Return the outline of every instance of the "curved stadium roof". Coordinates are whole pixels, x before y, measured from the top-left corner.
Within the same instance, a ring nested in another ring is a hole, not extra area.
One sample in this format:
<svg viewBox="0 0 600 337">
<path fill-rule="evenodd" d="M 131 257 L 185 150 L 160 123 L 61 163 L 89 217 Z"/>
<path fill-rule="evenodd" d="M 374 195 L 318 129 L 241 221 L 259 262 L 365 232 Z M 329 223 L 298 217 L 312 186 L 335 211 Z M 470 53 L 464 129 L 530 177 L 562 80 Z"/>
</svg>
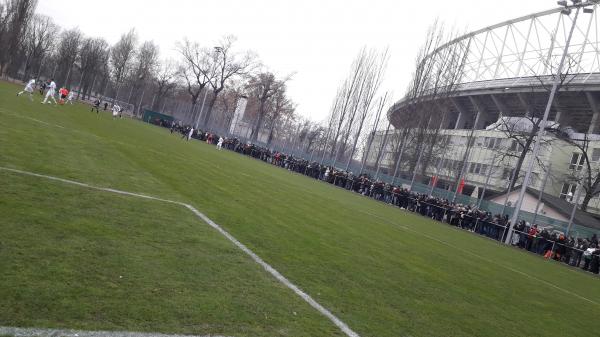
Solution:
<svg viewBox="0 0 600 337">
<path fill-rule="evenodd" d="M 471 115 L 482 112 L 487 116 L 480 128 L 491 123 L 500 115 L 521 116 L 529 111 L 542 109 L 547 99 L 547 92 L 563 52 L 568 35 L 574 19 L 574 14 L 568 15 L 561 14 L 561 7 L 502 22 L 461 36 L 442 45 L 426 57 L 436 62 L 447 55 L 444 51 L 448 48 L 456 48 L 464 53 L 461 73 L 457 77 L 457 84 L 452 93 L 452 103 L 446 105 L 454 118 L 449 118 L 447 128 L 465 128 L 470 125 L 457 125 L 458 114 Z M 595 5 L 592 14 L 580 12 L 569 49 L 563 85 L 550 117 L 581 132 L 591 132 L 596 133 L 600 131 L 598 113 L 600 106 L 600 40 L 598 26 L 599 5 Z M 401 124 L 400 114 L 411 101 L 405 98 L 393 106 L 389 113 L 390 121 L 398 128 Z"/>
</svg>

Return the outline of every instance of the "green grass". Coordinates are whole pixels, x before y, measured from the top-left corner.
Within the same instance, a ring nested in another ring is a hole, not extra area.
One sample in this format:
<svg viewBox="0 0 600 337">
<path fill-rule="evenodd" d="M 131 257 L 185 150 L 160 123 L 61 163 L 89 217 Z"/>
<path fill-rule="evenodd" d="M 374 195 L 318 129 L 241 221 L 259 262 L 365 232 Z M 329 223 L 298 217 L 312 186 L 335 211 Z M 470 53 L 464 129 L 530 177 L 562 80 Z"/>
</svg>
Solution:
<svg viewBox="0 0 600 337">
<path fill-rule="evenodd" d="M 0 285 L 0 310 L 1 324 L 16 326 L 69 327 L 73 328 L 157 331 L 223 333 L 255 336 L 259 335 L 334 333 L 327 322 L 299 299 L 290 295 L 286 288 L 258 269 L 255 264 L 208 226 L 203 226 L 195 217 L 180 206 L 109 194 L 48 181 L 30 182 L 31 178 L 0 171 L 0 181 L 5 182 L 1 204 L 5 220 L 0 241 Z"/>
<path fill-rule="evenodd" d="M 106 114 L 96 115 L 83 106 L 56 107 L 30 103 L 27 99 L 13 97 L 17 87 L 0 83 L 0 165 L 186 202 L 202 211 L 363 336 L 582 336 L 598 330 L 600 284 L 597 278 L 449 227 L 275 167 L 195 141 L 186 143 L 166 130 L 128 119 L 113 120 Z M 6 173 L 0 175 L 0 215 L 0 271 L 0 299 L 0 325 L 157 331 L 199 334 L 213 332 L 241 336 L 323 336 L 340 335 L 337 329 L 230 244 L 181 208 L 74 187 Z M 122 280 L 113 278 L 123 270 L 131 270 Z"/>
</svg>

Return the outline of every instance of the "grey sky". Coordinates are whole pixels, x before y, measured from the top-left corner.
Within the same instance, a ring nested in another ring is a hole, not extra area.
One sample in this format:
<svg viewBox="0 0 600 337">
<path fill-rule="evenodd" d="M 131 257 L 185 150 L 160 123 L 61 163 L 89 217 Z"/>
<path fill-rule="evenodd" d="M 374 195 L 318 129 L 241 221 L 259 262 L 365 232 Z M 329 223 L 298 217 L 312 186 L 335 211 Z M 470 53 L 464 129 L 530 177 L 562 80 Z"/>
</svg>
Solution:
<svg viewBox="0 0 600 337">
<path fill-rule="evenodd" d="M 401 97 L 409 80 L 416 53 L 423 40 L 428 27 L 436 17 L 445 23 L 466 31 L 474 30 L 499 22 L 554 7 L 557 2 L 546 0 L 534 0 L 505 2 L 497 1 L 458 1 L 436 0 L 422 1 L 366 0 L 304 0 L 300 1 L 268 0 L 231 0 L 211 1 L 177 0 L 160 1 L 150 0 L 108 0 L 100 1 L 82 0 L 66 5 L 62 0 L 40 0 L 38 12 L 49 15 L 64 28 L 79 27 L 87 36 L 101 36 L 113 43 L 125 32 L 134 26 L 142 40 L 153 40 L 160 45 L 162 57 L 177 57 L 173 50 L 175 42 L 185 37 L 210 46 L 223 35 L 232 34 L 238 37 L 237 48 L 254 50 L 269 69 L 281 76 L 296 72 L 289 86 L 290 97 L 299 104 L 298 113 L 316 120 L 323 120 L 327 114 L 337 87 L 348 71 L 353 58 L 362 46 L 382 48 L 389 46 L 391 57 L 386 80 L 382 89 L 393 91 L 395 99 Z"/>
</svg>

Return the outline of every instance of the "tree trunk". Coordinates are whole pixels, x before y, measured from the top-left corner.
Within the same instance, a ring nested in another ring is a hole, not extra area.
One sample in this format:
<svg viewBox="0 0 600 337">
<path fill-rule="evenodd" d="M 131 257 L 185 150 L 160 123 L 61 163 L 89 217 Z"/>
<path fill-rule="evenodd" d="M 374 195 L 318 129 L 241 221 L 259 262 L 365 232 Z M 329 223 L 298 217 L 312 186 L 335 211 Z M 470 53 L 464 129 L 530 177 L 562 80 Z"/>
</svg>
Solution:
<svg viewBox="0 0 600 337">
<path fill-rule="evenodd" d="M 430 146 L 428 148 L 427 153 L 425 156 L 421 169 L 421 175 L 424 176 L 427 169 L 432 159 L 434 147 L 435 147 L 439 133 L 439 129 L 436 129 L 436 132 L 430 142 Z"/>
<path fill-rule="evenodd" d="M 583 200 L 580 206 L 580 210 L 583 211 L 587 211 L 587 208 L 589 203 L 593 197 L 592 193 L 589 193 L 586 189 L 585 194 Z"/>
<path fill-rule="evenodd" d="M 218 93 L 214 93 L 210 100 L 209 99 L 208 109 L 204 117 L 204 124 L 207 128 L 208 127 L 211 117 L 213 108 L 216 102 L 218 95 Z"/>
<path fill-rule="evenodd" d="M 423 150 L 422 147 L 422 141 L 418 141 L 419 139 L 417 136 L 417 143 L 411 158 L 410 159 L 409 169 L 408 172 L 415 172 L 413 171 L 417 168 L 417 164 L 419 153 Z"/>
<path fill-rule="evenodd" d="M 271 143 L 274 135 L 274 129 L 275 121 L 273 121 L 273 122 L 270 129 L 267 141 L 267 145 L 268 147 Z"/>
<path fill-rule="evenodd" d="M 257 121 L 253 130 L 252 129 L 251 138 L 252 141 L 256 141 L 258 139 L 258 135 L 264 118 L 265 113 L 265 109 L 266 99 L 262 99 L 260 103 L 259 111 L 259 115 Z"/>
<path fill-rule="evenodd" d="M 513 175 L 513 178 L 510 185 L 510 189 L 513 190 L 515 187 L 521 170 L 527 154 L 529 149 L 530 148 L 536 133 L 532 132 L 527 139 L 524 148 L 521 153 L 519 157 L 515 167 L 515 171 Z M 535 158 L 530 159 L 535 161 Z M 538 128 L 534 128 L 532 129 L 536 129 Z"/>
</svg>

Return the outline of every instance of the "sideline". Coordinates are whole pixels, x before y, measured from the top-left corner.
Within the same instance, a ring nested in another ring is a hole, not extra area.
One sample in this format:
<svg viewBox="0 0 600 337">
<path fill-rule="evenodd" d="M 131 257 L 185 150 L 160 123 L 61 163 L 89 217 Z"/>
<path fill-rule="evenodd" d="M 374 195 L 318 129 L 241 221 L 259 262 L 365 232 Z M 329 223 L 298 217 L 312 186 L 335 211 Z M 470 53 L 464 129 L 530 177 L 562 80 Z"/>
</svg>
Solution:
<svg viewBox="0 0 600 337">
<path fill-rule="evenodd" d="M 237 247 L 249 256 L 258 264 L 281 283 L 291 290 L 321 314 L 326 317 L 333 323 L 348 337 L 361 337 L 346 324 L 293 283 L 280 273 L 274 268 L 263 260 L 256 254 L 219 225 L 191 205 L 181 202 L 130 192 L 109 188 L 95 186 L 80 182 L 42 174 L 10 168 L 0 166 L 0 171 L 4 171 L 46 179 L 87 188 L 112 193 L 152 200 L 179 205 L 185 207 L 191 211 L 200 219 L 219 232 Z"/>
<path fill-rule="evenodd" d="M 12 117 L 24 119 L 39 123 L 46 126 L 51 127 L 55 127 L 67 130 L 74 133 L 89 137 L 103 140 L 109 143 L 113 143 L 129 147 L 135 147 L 134 145 L 123 142 L 109 138 L 105 138 L 97 135 L 91 132 L 70 128 L 57 124 L 44 121 L 34 118 L 28 116 L 22 115 L 17 114 L 5 109 L 0 108 L 0 112 Z M 183 160 L 188 159 L 175 153 L 168 153 L 168 154 L 149 148 L 144 148 L 136 147 L 136 150 L 141 150 L 163 156 L 167 156 L 170 158 L 176 157 Z"/>
<path fill-rule="evenodd" d="M 162 337 L 227 337 L 220 335 L 204 335 L 200 336 L 196 335 L 170 335 L 158 333 L 149 333 L 120 331 L 95 331 L 73 330 L 51 329 L 25 328 L 0 327 L 0 335 L 5 335 L 17 337 L 84 337 Z"/>
<path fill-rule="evenodd" d="M 399 228 L 412 233 L 434 241 L 472 256 L 480 259 L 488 263 L 492 264 L 521 275 L 541 283 L 572 296 L 574 296 L 580 299 L 596 305 L 600 306 L 600 303 L 558 286 L 545 280 L 531 275 L 527 273 L 505 265 L 484 257 L 474 252 L 465 249 L 429 235 L 418 231 L 403 225 L 399 224 L 375 214 L 366 211 L 362 213 L 372 216 Z"/>
<path fill-rule="evenodd" d="M 8 115 L 15 117 L 31 120 L 47 126 L 52 126 L 64 129 L 65 127 L 61 125 L 57 124 L 50 123 L 34 118 L 28 116 L 20 115 L 13 113 L 12 112 L 2 108 L 0 108 L 0 112 L 2 112 Z"/>
<path fill-rule="evenodd" d="M 534 276 L 527 273 L 486 258 L 476 253 L 457 246 L 432 236 L 428 235 L 416 230 L 395 222 L 376 214 L 366 211 L 358 211 L 362 213 L 379 219 L 391 225 L 401 229 L 423 237 L 430 240 L 435 241 L 444 245 L 480 259 L 484 261 L 495 265 L 521 275 L 541 283 L 575 297 L 593 304 L 600 306 L 600 303 L 558 286 L 543 279 Z M 426 218 L 433 221 L 427 217 L 414 212 L 411 212 L 403 209 L 399 209 L 407 215 L 409 214 Z M 334 188 L 341 189 L 348 192 L 345 188 L 331 184 L 327 184 Z M 476 237 L 490 240 L 498 244 L 498 241 L 478 235 Z M 371 198 L 361 195 L 359 196 L 367 198 L 376 202 L 381 202 Z M 291 173 L 303 176 L 301 173 L 290 171 Z M 385 207 L 390 205 L 384 203 Z"/>
</svg>

